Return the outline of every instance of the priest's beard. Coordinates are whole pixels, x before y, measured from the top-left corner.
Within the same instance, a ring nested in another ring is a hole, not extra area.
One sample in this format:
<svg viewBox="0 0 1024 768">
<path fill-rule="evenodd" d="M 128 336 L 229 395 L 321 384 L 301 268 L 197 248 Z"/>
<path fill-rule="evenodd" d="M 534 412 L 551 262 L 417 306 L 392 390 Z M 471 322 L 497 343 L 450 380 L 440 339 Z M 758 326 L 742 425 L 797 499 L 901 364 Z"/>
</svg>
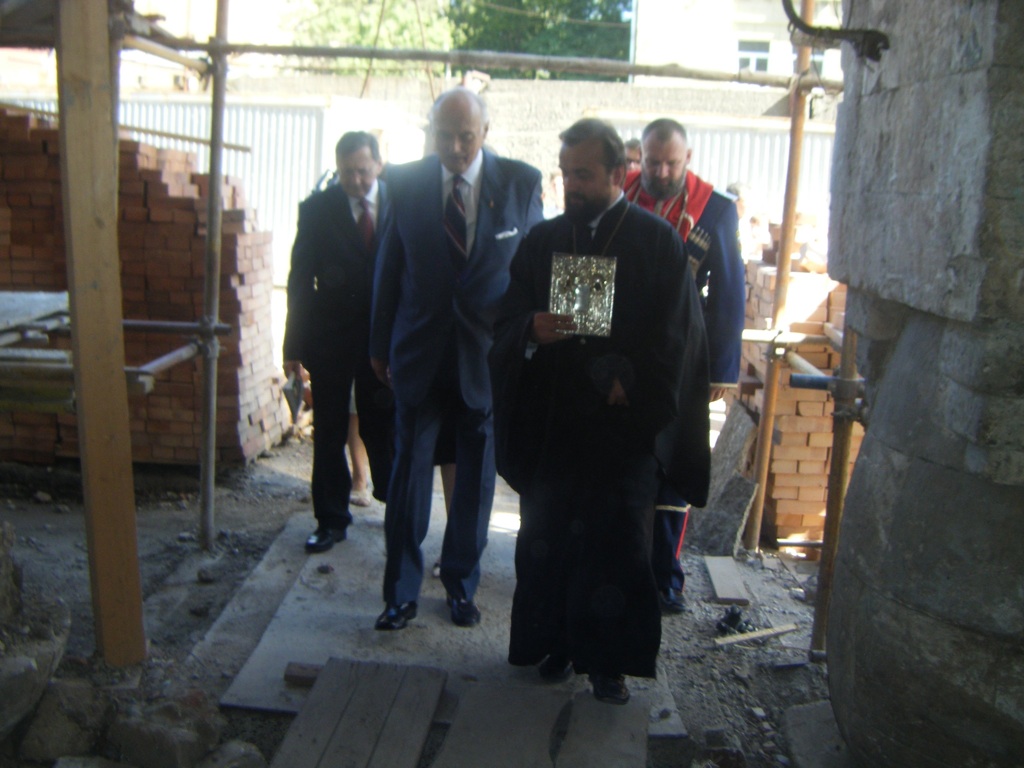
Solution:
<svg viewBox="0 0 1024 768">
<path fill-rule="evenodd" d="M 588 223 L 594 219 L 606 210 L 610 201 L 588 198 L 579 194 L 565 194 L 565 200 L 564 215 L 574 223 Z"/>
</svg>

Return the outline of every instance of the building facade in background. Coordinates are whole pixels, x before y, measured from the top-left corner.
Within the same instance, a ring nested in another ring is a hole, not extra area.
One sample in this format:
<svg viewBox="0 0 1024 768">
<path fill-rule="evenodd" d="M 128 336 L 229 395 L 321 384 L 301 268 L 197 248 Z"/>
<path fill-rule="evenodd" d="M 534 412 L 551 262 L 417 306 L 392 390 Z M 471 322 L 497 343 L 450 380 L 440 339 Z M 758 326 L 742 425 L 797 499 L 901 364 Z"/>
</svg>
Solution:
<svg viewBox="0 0 1024 768">
<path fill-rule="evenodd" d="M 648 65 L 676 64 L 690 69 L 735 72 L 746 70 L 759 73 L 782 75 L 794 74 L 795 54 L 790 38 L 788 20 L 779 0 L 635 0 L 634 46 L 636 63 Z M 812 65 L 824 79 L 842 80 L 840 50 L 814 51 Z M 838 27 L 841 22 L 837 14 L 838 3 L 818 3 L 814 21 L 816 25 Z"/>
</svg>

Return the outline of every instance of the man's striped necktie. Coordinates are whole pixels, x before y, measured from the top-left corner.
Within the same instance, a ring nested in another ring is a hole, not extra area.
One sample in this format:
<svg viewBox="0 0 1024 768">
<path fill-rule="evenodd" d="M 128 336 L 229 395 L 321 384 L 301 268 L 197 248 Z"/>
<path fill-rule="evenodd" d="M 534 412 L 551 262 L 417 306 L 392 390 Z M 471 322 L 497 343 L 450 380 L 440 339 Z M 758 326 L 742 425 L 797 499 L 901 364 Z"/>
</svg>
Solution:
<svg viewBox="0 0 1024 768">
<path fill-rule="evenodd" d="M 452 189 L 446 200 L 443 217 L 444 227 L 448 240 L 451 256 L 457 268 L 461 269 L 467 259 L 467 225 L 464 201 L 460 187 L 462 180 L 461 175 L 455 175 L 452 180 Z"/>
</svg>

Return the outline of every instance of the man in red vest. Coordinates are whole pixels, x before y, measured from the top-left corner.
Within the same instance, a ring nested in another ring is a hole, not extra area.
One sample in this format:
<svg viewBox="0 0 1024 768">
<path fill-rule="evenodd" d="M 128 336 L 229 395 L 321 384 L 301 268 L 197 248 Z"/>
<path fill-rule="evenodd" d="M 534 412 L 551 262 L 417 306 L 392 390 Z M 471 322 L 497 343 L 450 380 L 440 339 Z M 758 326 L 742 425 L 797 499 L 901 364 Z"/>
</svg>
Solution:
<svg viewBox="0 0 1024 768">
<path fill-rule="evenodd" d="M 745 269 L 740 253 L 737 210 L 734 201 L 688 170 L 692 152 L 684 127 L 675 120 L 660 118 L 647 125 L 642 133 L 642 169 L 626 175 L 624 190 L 626 199 L 668 220 L 681 236 L 701 298 L 710 354 L 710 402 L 719 399 L 738 381 L 745 312 Z M 685 578 L 679 560 L 689 503 L 664 479 L 658 496 L 654 532 L 653 562 L 664 611 L 677 614 L 684 609 L 681 592 Z"/>
</svg>

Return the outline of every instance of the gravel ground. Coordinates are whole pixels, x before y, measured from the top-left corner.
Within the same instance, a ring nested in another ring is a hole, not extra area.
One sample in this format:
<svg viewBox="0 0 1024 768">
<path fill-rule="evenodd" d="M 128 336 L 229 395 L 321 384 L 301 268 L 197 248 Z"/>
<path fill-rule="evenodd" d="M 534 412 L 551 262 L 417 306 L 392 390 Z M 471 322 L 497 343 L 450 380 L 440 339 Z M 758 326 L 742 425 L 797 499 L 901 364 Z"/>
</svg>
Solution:
<svg viewBox="0 0 1024 768">
<path fill-rule="evenodd" d="M 138 538 L 150 655 L 144 664 L 125 670 L 109 669 L 95 657 L 80 477 L 74 464 L 47 469 L 0 464 L 0 517 L 14 525 L 17 539 L 13 554 L 23 568 L 26 594 L 59 595 L 71 610 L 71 636 L 58 676 L 90 678 L 99 685 L 117 683 L 145 701 L 197 687 L 216 701 L 231 681 L 215 671 L 200 675 L 187 663 L 191 652 L 293 514 L 309 514 L 308 477 L 312 444 L 301 435 L 272 450 L 246 468 L 224 472 L 218 478 L 215 506 L 218 535 L 215 552 L 202 553 L 196 539 L 199 511 L 197 471 L 149 466 L 136 469 Z M 756 629 L 797 623 L 797 632 L 762 641 L 716 648 L 717 626 L 728 608 L 713 602 L 711 586 L 701 555 L 685 552 L 687 612 L 664 618 L 661 664 L 696 752 L 692 766 L 745 765 L 753 768 L 791 764 L 780 728 L 787 707 L 828 698 L 825 666 L 806 663 L 813 607 L 805 598 L 803 569 L 766 552 L 737 563 L 753 601 L 742 614 Z M 279 745 L 292 717 L 228 710 L 225 739 L 242 739 L 254 743 L 269 760 Z M 11 738 L 0 749 L 0 768 L 29 768 L 15 759 Z M 252 646 L 263 630 L 255 628 Z M 651 765 L 662 765 L 652 752 Z"/>
</svg>

